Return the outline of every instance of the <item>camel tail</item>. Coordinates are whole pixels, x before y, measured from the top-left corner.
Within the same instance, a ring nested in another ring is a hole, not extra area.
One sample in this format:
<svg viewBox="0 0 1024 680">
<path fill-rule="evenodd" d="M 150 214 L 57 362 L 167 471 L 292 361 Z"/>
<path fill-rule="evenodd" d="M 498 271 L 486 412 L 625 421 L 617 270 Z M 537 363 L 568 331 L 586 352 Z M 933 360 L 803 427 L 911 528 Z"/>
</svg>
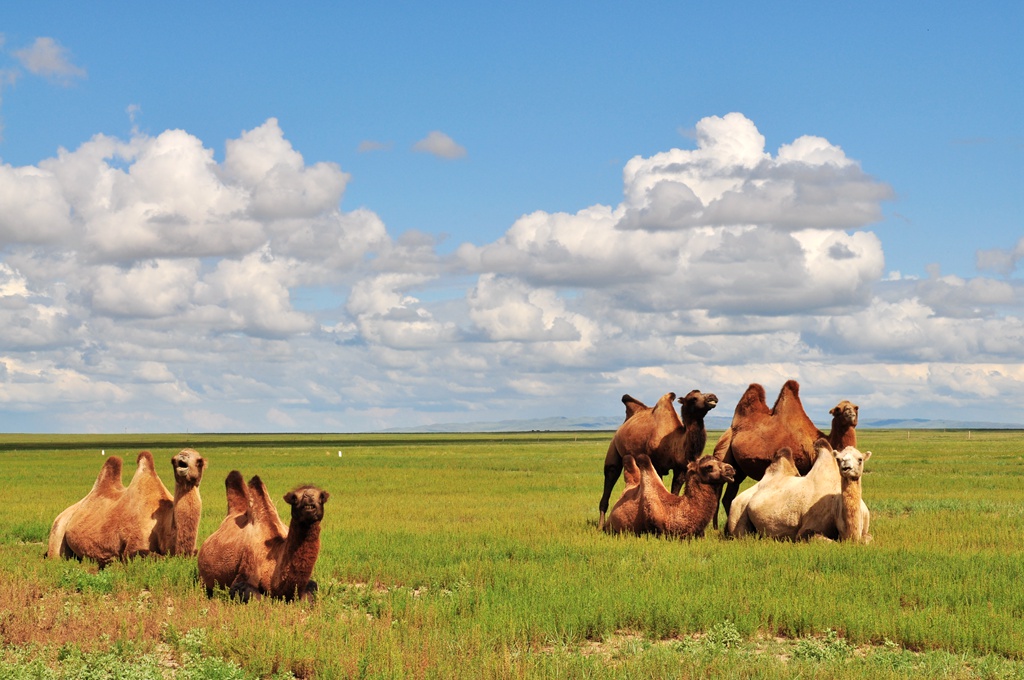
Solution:
<svg viewBox="0 0 1024 680">
<path fill-rule="evenodd" d="M 232 470 L 228 475 L 225 481 L 226 494 L 227 498 L 227 514 L 244 514 L 248 512 L 249 504 L 247 490 L 241 473 L 236 470 Z"/>
</svg>

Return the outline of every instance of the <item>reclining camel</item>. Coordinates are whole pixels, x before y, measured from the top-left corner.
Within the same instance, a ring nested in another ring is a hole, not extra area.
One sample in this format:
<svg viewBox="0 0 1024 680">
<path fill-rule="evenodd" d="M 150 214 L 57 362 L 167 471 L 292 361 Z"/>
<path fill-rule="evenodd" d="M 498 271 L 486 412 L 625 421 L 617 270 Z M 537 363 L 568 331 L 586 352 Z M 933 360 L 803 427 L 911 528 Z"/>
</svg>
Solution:
<svg viewBox="0 0 1024 680">
<path fill-rule="evenodd" d="M 755 383 L 750 385 L 737 404 L 730 427 L 724 431 L 714 448 L 714 456 L 736 467 L 736 479 L 726 487 L 721 502 L 727 515 L 743 480 L 748 477 L 760 480 L 777 451 L 784 447 L 790 449 L 795 465 L 802 475 L 807 473 L 816 457 L 814 441 L 827 437 L 834 450 L 856 445 L 856 429 L 859 407 L 845 400 L 829 411 L 833 417 L 831 431 L 827 436 L 818 429 L 806 414 L 799 396 L 799 384 L 791 379 L 783 385 L 773 408 L 768 408 L 763 387 Z"/>
<path fill-rule="evenodd" d="M 669 493 L 648 456 L 640 455 L 635 459 L 628 455 L 623 462 L 626 488 L 609 515 L 605 530 L 609 533 L 652 533 L 677 537 L 702 537 L 716 510 L 722 485 L 733 478 L 733 467 L 710 456 L 705 456 L 687 466 L 685 490 L 682 496 Z"/>
<path fill-rule="evenodd" d="M 693 390 L 680 399 L 682 420 L 674 407 L 675 394 L 670 392 L 662 396 L 653 408 L 649 408 L 628 395 L 623 395 L 623 402 L 626 406 L 627 418 L 616 432 L 607 450 L 604 468 L 604 487 L 599 506 L 600 515 L 599 528 L 603 528 L 612 491 L 623 469 L 623 461 L 626 456 L 648 456 L 660 476 L 673 472 L 671 488 L 673 494 L 679 493 L 687 466 L 702 454 L 707 440 L 703 417 L 719 403 L 715 395 Z"/>
<path fill-rule="evenodd" d="M 870 513 L 862 498 L 861 480 L 865 462 L 871 457 L 871 452 L 861 452 L 851 445 L 840 451 L 834 451 L 826 439 L 819 439 L 815 445 L 819 453 L 807 476 L 799 477 L 790 449 L 782 448 L 761 481 L 738 496 L 729 514 L 726 528 L 728 534 L 737 537 L 755 533 L 774 538 L 799 540 L 814 537 L 868 543 L 871 539 L 869 529 Z"/>
<path fill-rule="evenodd" d="M 219 527 L 203 542 L 198 555 L 199 576 L 210 596 L 215 586 L 228 587 L 232 597 L 238 596 L 242 601 L 265 595 L 290 600 L 294 598 L 309 599 L 315 595 L 317 584 L 310 579 L 320 550 L 320 525 L 329 493 L 316 487 L 304 485 L 284 495 L 284 499 L 291 507 L 291 520 L 288 528 L 282 523 L 265 485 L 258 476 L 252 477 L 246 487 L 241 473 L 236 470 L 229 473 L 225 482 L 228 507 L 226 516 Z"/>
<path fill-rule="evenodd" d="M 156 473 L 152 455 L 149 451 L 141 451 L 137 458 L 137 469 L 128 487 L 123 486 L 121 477 L 123 464 L 121 457 L 112 456 L 105 461 L 94 485 L 85 497 L 59 514 L 52 524 L 48 542 L 47 556 L 95 560 L 102 567 L 113 561 L 151 554 L 168 555 L 191 555 L 195 553 L 202 504 L 199 489 L 206 461 L 193 449 L 185 449 L 171 458 L 175 484 L 174 496 L 170 494 Z"/>
</svg>

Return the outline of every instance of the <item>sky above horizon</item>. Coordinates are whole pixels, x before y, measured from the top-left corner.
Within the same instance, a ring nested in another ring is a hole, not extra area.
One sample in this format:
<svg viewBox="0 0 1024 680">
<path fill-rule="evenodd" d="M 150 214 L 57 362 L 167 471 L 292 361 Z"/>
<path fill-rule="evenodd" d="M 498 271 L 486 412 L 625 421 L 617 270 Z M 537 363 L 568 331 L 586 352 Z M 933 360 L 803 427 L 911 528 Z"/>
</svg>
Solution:
<svg viewBox="0 0 1024 680">
<path fill-rule="evenodd" d="M 842 398 L 859 404 L 861 417 L 951 419 L 1024 425 L 1024 122 L 1024 5 L 1014 2 L 904 6 L 900 3 L 741 5 L 568 3 L 446 4 L 270 3 L 59 3 L 42 1 L 7 9 L 0 22 L 0 430 L 12 432 L 355 432 L 441 423 L 620 415 L 623 392 L 652 403 L 664 392 L 711 391 L 721 398 L 716 415 L 729 415 L 748 383 L 762 383 L 772 401 L 785 379 L 798 379 L 807 412 L 818 422 Z"/>
</svg>

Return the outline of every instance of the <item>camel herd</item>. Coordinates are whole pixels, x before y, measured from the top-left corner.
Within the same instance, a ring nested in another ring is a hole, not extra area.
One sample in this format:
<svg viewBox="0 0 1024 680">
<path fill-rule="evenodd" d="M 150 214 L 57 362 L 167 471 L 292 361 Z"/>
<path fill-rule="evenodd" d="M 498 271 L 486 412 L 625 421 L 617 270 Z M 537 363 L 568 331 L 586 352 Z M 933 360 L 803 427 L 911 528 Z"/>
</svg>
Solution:
<svg viewBox="0 0 1024 680">
<path fill-rule="evenodd" d="M 226 479 L 227 515 L 218 528 L 196 549 L 202 502 L 199 491 L 206 460 L 192 449 L 185 449 L 171 458 L 176 490 L 172 497 L 156 473 L 152 453 L 143 450 L 137 457 L 137 469 L 127 488 L 122 484 L 122 459 L 113 455 L 105 461 L 90 493 L 58 515 L 51 526 L 46 557 L 94 560 L 101 568 L 113 561 L 148 555 L 197 555 L 199 577 L 209 596 L 217 586 L 229 589 L 231 596 L 246 601 L 266 595 L 287 600 L 313 597 L 318 585 L 310 578 L 320 550 L 320 525 L 329 493 L 313 486 L 302 486 L 287 493 L 283 499 L 292 507 L 290 525 L 283 525 L 264 483 L 255 475 L 246 485 L 240 472 L 231 470 Z"/>
<path fill-rule="evenodd" d="M 804 412 L 795 380 L 784 383 L 774 407 L 768 409 L 763 386 L 751 383 L 737 405 L 730 425 L 715 444 L 713 455 L 702 456 L 707 440 L 704 417 L 719 401 L 715 395 L 694 390 L 679 399 L 680 413 L 675 412 L 676 394 L 667 392 L 652 408 L 626 394 L 622 398 L 627 417 L 614 434 L 605 458 L 599 525 L 607 533 L 655 534 L 679 537 L 701 537 L 711 522 L 717 528 L 719 497 L 727 517 L 725 535 L 736 537 L 753 534 L 782 539 L 818 538 L 870 542 L 869 513 L 860 493 L 864 464 L 872 454 L 856 450 L 857 405 L 842 400 L 833 410 L 830 435 L 820 432 Z M 264 483 L 255 475 L 246 484 L 240 471 L 230 471 L 225 481 L 227 513 L 219 527 L 197 548 L 202 503 L 199 488 L 207 461 L 194 449 L 184 449 L 170 459 L 175 486 L 172 496 L 158 476 L 150 451 L 138 454 L 136 470 L 127 488 L 122 482 L 122 460 L 114 455 L 107 459 L 89 493 L 54 518 L 46 556 L 94 560 L 102 567 L 114 561 L 149 555 L 196 556 L 200 580 L 210 596 L 218 586 L 243 601 L 264 596 L 286 599 L 314 597 L 318 585 L 310 578 L 320 550 L 320 525 L 329 493 L 315 486 L 301 486 L 283 496 L 291 508 L 290 524 L 282 523 Z M 608 513 L 611 492 L 621 474 L 626 482 L 621 496 Z M 737 496 L 741 481 L 748 477 L 759 480 Z M 671 471 L 671 491 L 661 479 Z"/>
<path fill-rule="evenodd" d="M 738 401 L 731 423 L 714 446 L 713 454 L 701 457 L 707 437 L 702 418 L 717 405 L 717 397 L 694 390 L 681 400 L 682 420 L 674 413 L 674 393 L 665 394 L 652 409 L 628 395 L 623 396 L 627 418 L 616 432 L 606 454 L 604 491 L 599 506 L 599 526 L 609 533 L 651 533 L 683 537 L 699 537 L 713 520 L 716 529 L 719 497 L 727 517 L 725 535 L 735 537 L 754 534 L 781 539 L 819 538 L 869 543 L 869 511 L 862 498 L 861 485 L 864 464 L 872 454 L 856 449 L 857 406 L 844 399 L 830 411 L 832 423 L 829 435 L 821 433 L 806 414 L 800 400 L 798 382 L 792 380 L 785 382 L 773 407 L 768 408 L 764 387 L 752 383 Z M 625 489 L 605 520 L 611 490 L 624 470 Z M 674 470 L 671 493 L 666 489 L 660 477 Z M 741 482 L 748 477 L 759 481 L 737 496 Z M 680 470 L 686 470 L 686 491 L 677 497 L 681 486 Z"/>
</svg>

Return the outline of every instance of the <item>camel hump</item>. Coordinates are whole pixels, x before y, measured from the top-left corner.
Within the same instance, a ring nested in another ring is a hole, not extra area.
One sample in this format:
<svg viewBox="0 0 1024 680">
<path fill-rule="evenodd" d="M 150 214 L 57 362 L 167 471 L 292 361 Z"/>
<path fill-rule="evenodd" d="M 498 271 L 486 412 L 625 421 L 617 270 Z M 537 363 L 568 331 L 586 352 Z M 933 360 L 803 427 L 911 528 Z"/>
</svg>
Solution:
<svg viewBox="0 0 1024 680">
<path fill-rule="evenodd" d="M 621 399 L 623 404 L 625 405 L 626 413 L 626 418 L 627 420 L 639 411 L 646 410 L 648 407 L 644 403 L 628 394 L 624 394 Z"/>
<path fill-rule="evenodd" d="M 748 387 L 738 402 L 734 412 L 733 424 L 737 424 L 737 419 L 752 415 L 759 414 L 768 415 L 770 412 L 766 402 L 766 393 L 764 387 L 757 383 L 752 383 Z"/>
<path fill-rule="evenodd" d="M 225 485 L 227 501 L 227 512 L 229 515 L 234 514 L 247 514 L 249 506 L 248 495 L 242 474 L 236 470 L 232 470 L 227 476 L 225 480 Z"/>
<path fill-rule="evenodd" d="M 276 524 L 280 520 L 272 500 L 266 487 L 258 475 L 252 477 L 249 481 L 248 486 L 249 498 L 250 502 L 249 509 L 252 521 L 256 523 L 269 521 Z"/>
<path fill-rule="evenodd" d="M 635 464 L 638 470 L 638 472 L 649 471 L 657 475 L 650 457 L 646 454 L 638 454 L 635 458 Z"/>
<path fill-rule="evenodd" d="M 110 495 L 118 493 L 124 490 L 122 479 L 123 460 L 117 456 L 112 456 L 104 462 L 93 488 L 93 492 L 102 495 Z"/>
<path fill-rule="evenodd" d="M 635 486 L 640 483 L 640 471 L 633 456 L 627 454 L 623 459 L 623 474 L 625 482 L 627 488 Z"/>
<path fill-rule="evenodd" d="M 776 414 L 795 404 L 800 413 L 803 413 L 803 409 L 799 394 L 800 385 L 797 381 L 790 379 L 785 382 L 780 391 L 772 412 Z"/>
<path fill-rule="evenodd" d="M 149 450 L 142 450 L 137 457 L 137 465 L 139 469 L 145 469 L 149 471 L 155 472 L 155 466 L 152 454 Z"/>
<path fill-rule="evenodd" d="M 784 459 L 788 459 L 791 463 L 795 461 L 794 460 L 792 450 L 788 447 L 782 447 L 776 451 L 773 457 L 773 462 L 777 460 Z"/>
</svg>

